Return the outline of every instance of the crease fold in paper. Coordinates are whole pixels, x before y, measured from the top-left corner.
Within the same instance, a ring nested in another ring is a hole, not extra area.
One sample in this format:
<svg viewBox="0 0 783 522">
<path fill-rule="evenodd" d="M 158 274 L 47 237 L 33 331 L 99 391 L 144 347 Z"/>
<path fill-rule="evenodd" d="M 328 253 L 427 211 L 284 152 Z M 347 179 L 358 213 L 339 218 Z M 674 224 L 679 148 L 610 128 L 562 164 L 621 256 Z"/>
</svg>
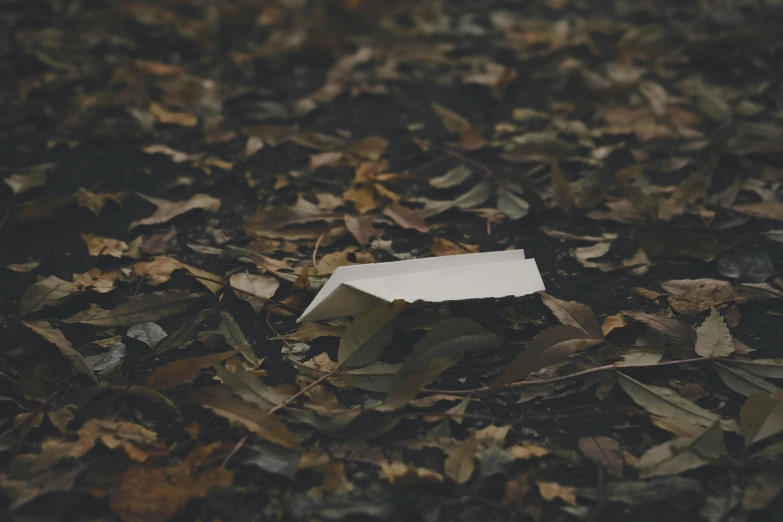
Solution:
<svg viewBox="0 0 783 522">
<path fill-rule="evenodd" d="M 512 296 L 517 297 L 544 290 L 544 285 L 534 259 L 525 259 L 523 250 L 506 251 L 448 256 L 342 267 L 337 269 L 297 322 L 321 320 L 359 315 L 382 303 L 401 299 L 411 303 L 420 301 L 436 303 L 450 301 L 507 297 Z"/>
</svg>

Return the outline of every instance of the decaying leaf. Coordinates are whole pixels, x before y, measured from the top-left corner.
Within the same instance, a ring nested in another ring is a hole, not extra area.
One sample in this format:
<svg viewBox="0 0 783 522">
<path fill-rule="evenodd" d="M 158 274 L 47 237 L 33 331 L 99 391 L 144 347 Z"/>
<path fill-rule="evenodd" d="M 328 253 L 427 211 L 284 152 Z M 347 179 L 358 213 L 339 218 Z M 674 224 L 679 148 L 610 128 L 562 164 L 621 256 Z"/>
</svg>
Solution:
<svg viewBox="0 0 783 522">
<path fill-rule="evenodd" d="M 525 348 L 499 377 L 491 384 L 490 391 L 497 391 L 506 385 L 523 378 L 533 372 L 560 361 L 576 353 L 587 349 L 604 341 L 596 339 L 582 329 L 572 326 L 563 325 L 550 328 L 535 336 Z M 601 332 L 600 325 L 597 332 Z"/>
<path fill-rule="evenodd" d="M 236 295 L 241 299 L 249 303 L 257 315 L 260 312 L 266 302 L 273 297 L 279 286 L 279 282 L 273 277 L 250 274 L 246 272 L 241 272 L 232 275 L 230 278 L 230 284 Z"/>
<path fill-rule="evenodd" d="M 376 360 L 391 342 L 395 318 L 410 305 L 400 300 L 378 306 L 356 318 L 345 331 L 341 339 L 338 354 L 338 365 L 345 367 L 356 367 L 363 366 Z"/>
<path fill-rule="evenodd" d="M 101 308 L 94 308 L 80 312 L 64 320 L 65 323 L 79 323 L 107 327 L 118 327 L 129 326 L 140 322 L 155 321 L 185 312 L 204 295 L 180 291 L 172 291 L 164 293 L 155 293 L 145 296 L 138 296 L 111 310 L 105 310 Z"/>
<path fill-rule="evenodd" d="M 25 292 L 20 301 L 20 315 L 23 316 L 41 309 L 45 306 L 52 306 L 60 304 L 75 294 L 79 293 L 79 289 L 74 283 L 63 280 L 55 276 L 48 276 L 50 277 L 40 279 Z"/>
<path fill-rule="evenodd" d="M 139 196 L 158 207 L 156 211 L 150 216 L 146 218 L 132 222 L 130 226 L 131 230 L 139 226 L 153 225 L 165 223 L 178 216 L 193 210 L 200 209 L 209 212 L 215 212 L 220 209 L 221 204 L 220 200 L 205 194 L 197 194 L 187 200 L 173 202 L 164 199 L 147 196 L 139 193 Z"/>
<path fill-rule="evenodd" d="M 604 339 L 603 332 L 600 324 L 590 308 L 585 305 L 572 301 L 563 301 L 555 298 L 545 292 L 540 293 L 543 302 L 554 314 L 563 325 L 575 327 L 580 329 L 595 339 Z"/>
<path fill-rule="evenodd" d="M 121 207 L 122 203 L 121 194 L 117 193 L 93 193 L 81 187 L 76 195 L 76 202 L 80 207 L 88 209 L 97 217 L 99 217 L 102 210 L 107 202 L 111 202 Z"/>
<path fill-rule="evenodd" d="M 579 448 L 586 457 L 600 466 L 604 466 L 611 475 L 620 478 L 623 476 L 624 461 L 621 447 L 615 440 L 609 437 L 601 436 L 603 437 L 584 437 L 579 440 Z"/>
<path fill-rule="evenodd" d="M 157 344 L 167 336 L 167 333 L 158 325 L 152 322 L 144 322 L 131 326 L 125 334 L 130 338 L 135 339 L 146 344 L 151 348 L 155 348 Z"/>
<path fill-rule="evenodd" d="M 783 392 L 779 390 L 767 395 L 753 395 L 749 397 L 740 410 L 740 426 L 747 445 L 753 444 L 778 434 L 783 430 Z"/>
<path fill-rule="evenodd" d="M 449 454 L 444 464 L 444 474 L 458 484 L 464 484 L 469 481 L 475 469 L 475 459 L 478 446 L 479 440 L 471 436 L 454 448 Z"/>
<path fill-rule="evenodd" d="M 643 454 L 637 464 L 643 478 L 654 476 L 677 474 L 706 465 L 729 454 L 724 444 L 723 433 L 720 423 L 717 422 L 696 435 L 677 438 L 652 448 Z"/>
<path fill-rule="evenodd" d="M 130 247 L 124 241 L 96 236 L 91 234 L 82 234 L 81 236 L 87 247 L 90 256 L 99 256 L 103 255 L 120 258 L 129 253 Z"/>
<path fill-rule="evenodd" d="M 704 357 L 726 357 L 734 351 L 734 347 L 728 327 L 723 319 L 713 306 L 710 315 L 696 330 L 697 337 L 695 345 L 695 349 L 696 353 Z"/>
<path fill-rule="evenodd" d="M 391 203 L 385 207 L 383 213 L 391 218 L 402 227 L 406 229 L 414 229 L 422 233 L 425 233 L 429 231 L 429 226 L 425 223 L 424 218 L 419 211 L 406 207 L 397 203 Z"/>
<path fill-rule="evenodd" d="M 202 369 L 214 366 L 222 361 L 234 356 L 237 352 L 236 350 L 231 350 L 198 357 L 192 357 L 174 361 L 164 364 L 151 373 L 146 380 L 146 384 L 152 388 L 160 390 L 170 389 L 194 379 L 200 375 Z"/>
<path fill-rule="evenodd" d="M 247 340 L 241 329 L 232 316 L 225 311 L 220 312 L 220 329 L 227 343 L 233 348 L 239 351 L 254 367 L 258 367 L 260 362 L 253 350 L 252 346 Z"/>
<path fill-rule="evenodd" d="M 684 420 L 692 424 L 704 427 L 710 427 L 721 419 L 718 415 L 702 408 L 681 396 L 673 390 L 656 386 L 646 385 L 617 371 L 618 382 L 626 393 L 630 396 L 633 401 L 654 415 Z M 722 421 L 723 429 L 730 429 L 736 432 L 736 427 L 728 421 Z"/>
<path fill-rule="evenodd" d="M 57 347 L 74 370 L 78 373 L 84 374 L 95 382 L 99 381 L 88 362 L 84 358 L 65 337 L 59 329 L 53 327 L 46 321 L 39 320 L 35 321 L 22 322 L 24 325 L 32 330 L 43 338 Z"/>
</svg>

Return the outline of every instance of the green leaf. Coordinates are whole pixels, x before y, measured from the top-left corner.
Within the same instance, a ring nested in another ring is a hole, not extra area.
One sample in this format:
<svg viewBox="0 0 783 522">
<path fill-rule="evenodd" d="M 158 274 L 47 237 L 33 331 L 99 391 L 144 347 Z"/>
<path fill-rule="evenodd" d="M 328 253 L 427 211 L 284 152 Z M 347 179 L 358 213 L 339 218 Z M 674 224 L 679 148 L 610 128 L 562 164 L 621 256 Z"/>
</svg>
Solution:
<svg viewBox="0 0 783 522">
<path fill-rule="evenodd" d="M 391 343 L 395 317 L 410 305 L 400 300 L 381 305 L 357 317 L 347 328 L 340 342 L 338 353 L 338 367 L 356 367 L 368 364 L 376 360 Z"/>
<path fill-rule="evenodd" d="M 740 424 L 743 435 L 748 446 L 778 434 L 783 430 L 783 392 L 777 391 L 768 395 L 752 395 L 742 406 L 740 412 Z"/>
<path fill-rule="evenodd" d="M 555 326 L 544 331 L 535 336 L 527 346 L 508 367 L 504 373 L 490 386 L 490 393 L 498 390 L 504 386 L 523 378 L 536 371 L 566 358 L 577 352 L 581 351 L 601 343 L 602 340 L 593 338 L 587 333 L 581 329 L 573 326 Z"/>
<path fill-rule="evenodd" d="M 413 351 L 405 360 L 395 380 L 393 390 L 387 397 L 383 404 L 378 407 L 378 411 L 391 411 L 403 406 L 418 393 L 421 388 L 433 381 L 443 372 L 458 362 L 465 355 L 469 353 L 499 348 L 503 340 L 470 319 L 459 318 L 445 320 L 429 331 L 427 335 L 414 346 Z"/>
<path fill-rule="evenodd" d="M 258 367 L 260 363 L 259 359 L 255 354 L 252 347 L 244 335 L 239 326 L 231 315 L 224 311 L 220 312 L 220 330 L 229 345 L 240 352 L 254 367 Z"/>
</svg>

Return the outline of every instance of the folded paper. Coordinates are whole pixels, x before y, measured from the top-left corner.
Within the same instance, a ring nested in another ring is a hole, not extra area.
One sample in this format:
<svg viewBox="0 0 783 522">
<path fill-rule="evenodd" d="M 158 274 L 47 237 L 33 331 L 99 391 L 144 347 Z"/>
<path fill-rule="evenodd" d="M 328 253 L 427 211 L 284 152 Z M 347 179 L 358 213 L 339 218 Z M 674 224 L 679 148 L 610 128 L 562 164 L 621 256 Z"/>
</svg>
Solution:
<svg viewBox="0 0 783 522">
<path fill-rule="evenodd" d="M 495 298 L 513 296 L 517 297 L 544 290 L 544 285 L 534 259 L 525 259 L 523 250 L 506 251 L 448 256 L 350 266 L 337 268 L 297 322 L 321 320 L 359 315 L 382 303 L 400 299 L 409 302 L 423 301 L 435 303 L 460 300 Z"/>
</svg>

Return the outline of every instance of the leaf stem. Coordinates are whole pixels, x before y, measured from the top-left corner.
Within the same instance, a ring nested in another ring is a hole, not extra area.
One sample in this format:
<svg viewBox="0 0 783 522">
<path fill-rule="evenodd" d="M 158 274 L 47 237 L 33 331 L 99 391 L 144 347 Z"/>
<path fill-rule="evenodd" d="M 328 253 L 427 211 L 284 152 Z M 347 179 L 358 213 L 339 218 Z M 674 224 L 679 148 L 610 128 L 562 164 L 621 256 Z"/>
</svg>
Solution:
<svg viewBox="0 0 783 522">
<path fill-rule="evenodd" d="M 519 381 L 506 385 L 505 388 L 512 388 L 530 386 L 543 385 L 571 379 L 594 373 L 629 368 L 649 368 L 653 367 L 685 364 L 720 359 L 711 357 L 699 357 L 695 358 L 667 361 L 662 363 L 646 364 L 626 364 L 628 365 L 613 363 L 608 365 L 591 368 L 570 374 L 548 379 Z M 489 386 L 479 388 L 466 390 L 451 390 L 423 389 L 422 392 L 431 393 L 438 393 L 458 395 L 472 394 L 489 390 Z"/>
</svg>

